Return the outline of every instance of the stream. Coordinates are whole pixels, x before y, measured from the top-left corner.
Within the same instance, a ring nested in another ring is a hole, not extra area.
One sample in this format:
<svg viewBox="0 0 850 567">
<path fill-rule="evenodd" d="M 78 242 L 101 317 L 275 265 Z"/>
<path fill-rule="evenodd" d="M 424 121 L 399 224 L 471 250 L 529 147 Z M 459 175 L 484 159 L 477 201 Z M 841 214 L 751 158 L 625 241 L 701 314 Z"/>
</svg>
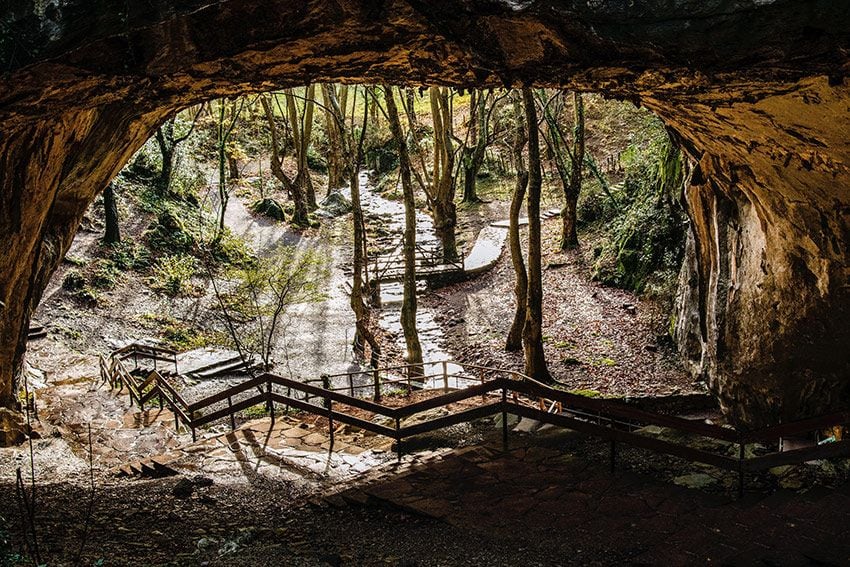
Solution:
<svg viewBox="0 0 850 567">
<path fill-rule="evenodd" d="M 361 202 L 367 221 L 379 220 L 390 235 L 381 238 L 377 243 L 381 249 L 392 248 L 400 244 L 405 222 L 405 208 L 402 202 L 390 200 L 382 196 L 370 180 L 367 172 L 362 172 L 360 176 Z M 431 310 L 419 304 L 416 318 L 426 375 L 442 372 L 442 362 L 451 358 L 444 347 L 445 337 Z M 395 336 L 397 345 L 406 353 L 406 345 L 400 321 L 403 292 L 402 282 L 381 284 L 381 306 L 377 320 L 381 328 Z M 416 212 L 416 241 L 418 245 L 428 250 L 436 249 L 440 245 L 435 233 L 432 217 L 421 211 Z M 461 374 L 464 368 L 454 363 L 449 363 L 446 368 L 450 374 Z M 423 387 L 443 387 L 442 381 L 432 379 L 424 382 Z M 416 289 L 423 292 L 426 288 L 425 284 L 420 282 Z"/>
</svg>

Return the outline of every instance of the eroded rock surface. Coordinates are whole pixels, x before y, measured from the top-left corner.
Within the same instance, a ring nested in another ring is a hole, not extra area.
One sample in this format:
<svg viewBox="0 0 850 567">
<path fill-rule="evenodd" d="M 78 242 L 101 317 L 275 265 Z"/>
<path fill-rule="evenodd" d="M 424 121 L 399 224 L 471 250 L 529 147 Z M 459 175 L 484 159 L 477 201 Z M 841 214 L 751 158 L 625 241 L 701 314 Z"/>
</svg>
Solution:
<svg viewBox="0 0 850 567">
<path fill-rule="evenodd" d="M 0 7 L 0 125 L 0 302 L 0 405 L 14 406 L 13 383 L 22 366 L 28 321 L 46 283 L 70 243 L 86 207 L 163 119 L 175 110 L 206 99 L 323 80 L 447 84 L 461 87 L 531 83 L 597 91 L 648 106 L 665 120 L 697 164 L 686 196 L 693 229 L 693 246 L 683 281 L 693 283 L 692 293 L 682 293 L 680 332 L 694 371 L 705 375 L 731 416 L 750 426 L 846 407 L 850 377 L 848 263 L 850 188 L 850 82 L 846 79 L 850 46 L 850 4 L 825 0 L 594 1 L 562 0 L 414 0 L 293 2 L 261 0 L 119 3 L 92 3 L 81 0 L 31 0 Z"/>
</svg>

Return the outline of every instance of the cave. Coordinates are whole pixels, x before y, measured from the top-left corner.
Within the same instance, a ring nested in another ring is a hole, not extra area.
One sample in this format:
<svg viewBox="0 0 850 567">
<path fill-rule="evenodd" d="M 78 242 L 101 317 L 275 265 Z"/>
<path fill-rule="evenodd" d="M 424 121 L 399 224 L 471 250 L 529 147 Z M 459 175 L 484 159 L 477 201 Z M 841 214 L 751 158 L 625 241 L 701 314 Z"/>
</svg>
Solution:
<svg viewBox="0 0 850 567">
<path fill-rule="evenodd" d="M 2 81 L 0 85 L 0 215 L 0 405 L 14 408 L 30 318 L 50 277 L 70 245 L 86 208 L 153 132 L 172 112 L 204 100 L 321 81 L 339 81 L 470 87 L 537 85 L 597 92 L 646 107 L 659 115 L 692 161 L 690 185 L 683 196 L 690 220 L 688 252 L 681 276 L 675 326 L 680 350 L 692 374 L 705 378 L 727 416 L 740 427 L 757 427 L 846 408 L 850 389 L 850 165 L 850 4 L 826 0 L 596 1 L 556 0 L 411 0 L 294 2 L 246 0 L 135 3 L 25 0 L 0 7 Z"/>
</svg>

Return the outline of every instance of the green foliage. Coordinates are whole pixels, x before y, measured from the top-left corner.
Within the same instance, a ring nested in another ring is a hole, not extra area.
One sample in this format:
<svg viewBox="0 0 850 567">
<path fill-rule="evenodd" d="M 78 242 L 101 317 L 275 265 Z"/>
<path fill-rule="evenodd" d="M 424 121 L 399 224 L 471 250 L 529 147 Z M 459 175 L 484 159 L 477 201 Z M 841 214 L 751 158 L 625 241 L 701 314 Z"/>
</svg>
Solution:
<svg viewBox="0 0 850 567">
<path fill-rule="evenodd" d="M 191 280 L 197 270 L 197 264 L 194 257 L 186 255 L 169 255 L 159 259 L 154 266 L 150 284 L 152 289 L 173 297 L 187 294 L 192 291 Z"/>
<path fill-rule="evenodd" d="M 187 170 L 183 168 L 176 168 L 172 174 L 170 190 L 171 196 L 181 199 L 190 205 L 198 206 L 198 195 L 201 189 L 206 186 L 206 179 L 202 170 L 197 167 Z"/>
<path fill-rule="evenodd" d="M 152 138 L 138 151 L 125 168 L 122 173 L 123 177 L 129 180 L 141 182 L 147 182 L 157 178 L 161 169 L 161 157 Z"/>
<path fill-rule="evenodd" d="M 63 279 L 62 286 L 63 289 L 70 292 L 75 292 L 84 288 L 87 282 L 85 277 L 81 271 L 77 269 L 70 269 L 68 271 Z"/>
<path fill-rule="evenodd" d="M 365 157 L 368 167 L 373 170 L 378 175 L 384 174 L 393 171 L 399 167 L 398 148 L 393 137 L 382 140 L 377 140 L 365 149 Z"/>
<path fill-rule="evenodd" d="M 685 216 L 675 199 L 684 180 L 683 159 L 659 123 L 653 134 L 644 145 L 631 145 L 622 157 L 626 174 L 623 187 L 616 196 L 619 203 L 618 209 L 598 194 L 588 196 L 580 203 L 579 218 L 583 223 L 600 222 L 604 224 L 605 239 L 593 249 L 593 276 L 607 284 L 643 292 L 649 285 L 670 289 L 683 259 L 685 232 Z"/>
<path fill-rule="evenodd" d="M 322 173 L 327 173 L 328 169 L 328 165 L 326 159 L 318 153 L 312 144 L 308 149 L 307 156 L 307 164 L 309 169 L 315 171 Z"/>
<path fill-rule="evenodd" d="M 132 240 L 126 239 L 121 242 L 106 246 L 109 253 L 109 258 L 116 268 L 123 271 L 130 270 L 142 271 L 150 267 L 151 263 L 150 253 L 145 247 Z"/>
<path fill-rule="evenodd" d="M 67 253 L 63 260 L 68 263 L 74 266 L 81 267 L 86 265 L 86 261 L 83 259 Z"/>
<path fill-rule="evenodd" d="M 156 219 L 150 224 L 148 229 L 143 235 L 151 249 L 163 252 L 169 252 L 175 254 L 188 254 L 196 251 L 200 232 L 198 224 L 190 221 L 184 210 L 173 205 L 169 204 L 164 206 L 162 211 L 158 213 Z"/>
<path fill-rule="evenodd" d="M 218 239 L 211 242 L 208 246 L 209 251 L 216 262 L 232 266 L 239 266 L 249 264 L 253 261 L 253 254 L 249 249 L 244 240 L 236 236 L 226 227 Z"/>
<path fill-rule="evenodd" d="M 166 346 L 175 350 L 184 351 L 222 343 L 223 339 L 213 334 L 207 333 L 186 322 L 177 320 L 169 316 L 160 314 L 146 313 L 141 316 L 142 323 L 153 326 Z"/>
<path fill-rule="evenodd" d="M 90 279 L 90 284 L 97 289 L 108 290 L 114 288 L 120 277 L 121 272 L 112 261 L 105 259 L 99 259 L 92 264 Z"/>
</svg>

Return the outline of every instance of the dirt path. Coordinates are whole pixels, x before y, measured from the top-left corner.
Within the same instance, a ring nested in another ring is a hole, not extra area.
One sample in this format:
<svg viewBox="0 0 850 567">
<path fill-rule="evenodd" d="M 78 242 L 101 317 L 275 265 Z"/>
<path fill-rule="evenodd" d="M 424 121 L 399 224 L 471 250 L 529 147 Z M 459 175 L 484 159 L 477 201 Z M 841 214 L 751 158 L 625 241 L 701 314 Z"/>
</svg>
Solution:
<svg viewBox="0 0 850 567">
<path fill-rule="evenodd" d="M 627 291 L 606 287 L 590 280 L 588 267 L 582 263 L 580 254 L 547 252 L 544 262 L 544 337 L 547 360 L 553 376 L 569 388 L 619 396 L 661 395 L 704 391 L 684 371 L 671 345 L 664 335 L 666 316 L 663 307 L 649 300 L 644 300 Z M 473 280 L 438 290 L 425 298 L 423 304 L 439 312 L 436 319 L 445 330 L 452 355 L 460 359 L 481 364 L 522 369 L 522 353 L 504 353 L 504 341 L 513 318 L 514 308 L 513 294 L 514 276 L 507 251 L 492 271 Z M 557 219 L 544 222 L 544 251 L 554 251 L 558 227 Z"/>
</svg>

